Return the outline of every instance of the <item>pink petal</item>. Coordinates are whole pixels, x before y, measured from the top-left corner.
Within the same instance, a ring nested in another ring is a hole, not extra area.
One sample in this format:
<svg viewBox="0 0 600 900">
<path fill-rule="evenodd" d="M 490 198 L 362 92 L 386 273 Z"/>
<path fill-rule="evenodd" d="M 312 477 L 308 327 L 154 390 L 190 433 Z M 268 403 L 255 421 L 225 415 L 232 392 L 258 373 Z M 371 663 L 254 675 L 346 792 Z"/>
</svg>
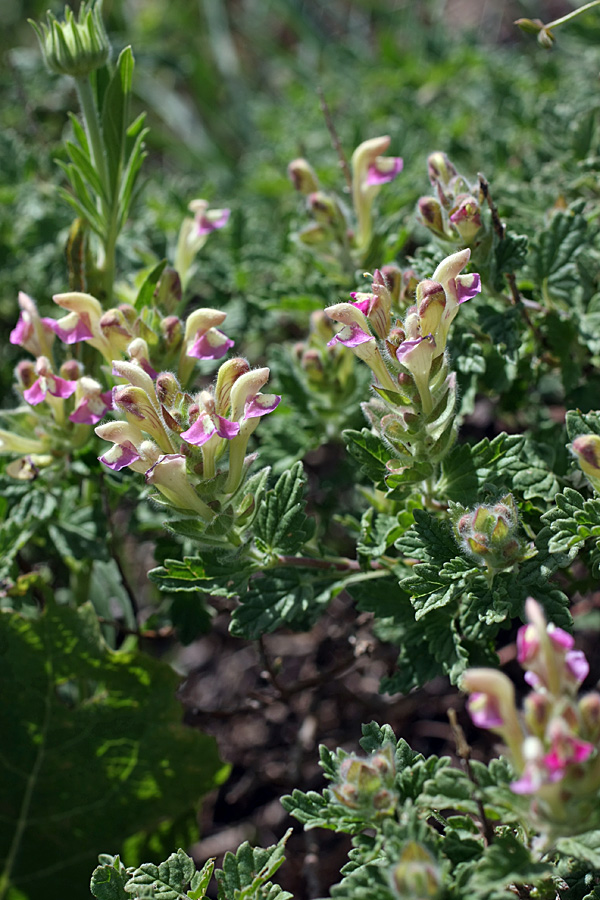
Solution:
<svg viewBox="0 0 600 900">
<path fill-rule="evenodd" d="M 222 332 L 215 328 L 211 328 L 205 333 L 198 336 L 189 350 L 186 355 L 194 358 L 203 359 L 218 359 L 225 355 L 228 349 L 234 346 L 234 341 L 226 337 Z"/>
<path fill-rule="evenodd" d="M 370 294 L 361 294 L 361 292 L 353 292 L 349 295 L 355 300 L 350 304 L 360 310 L 363 314 L 368 315 L 370 309 L 372 304 L 375 299 L 374 295 Z M 361 296 L 365 299 L 360 300 L 356 300 L 356 298 Z"/>
<path fill-rule="evenodd" d="M 574 643 L 574 638 L 564 630 L 550 623 L 547 629 L 548 635 L 553 644 L 559 649 L 563 649 L 568 651 L 572 650 Z"/>
<path fill-rule="evenodd" d="M 191 427 L 180 435 L 183 440 L 195 446 L 201 446 L 212 437 L 216 433 L 216 429 L 210 417 L 201 415 Z"/>
<path fill-rule="evenodd" d="M 504 722 L 500 714 L 497 702 L 486 694 L 477 691 L 470 696 L 467 704 L 470 716 L 473 722 L 477 727 L 484 728 L 496 728 L 504 726 Z"/>
<path fill-rule="evenodd" d="M 112 408 L 112 397 L 111 392 L 106 392 L 101 394 L 84 397 L 78 404 L 73 412 L 69 417 L 69 420 L 75 423 L 88 424 L 95 424 L 103 418 L 107 411 Z"/>
<path fill-rule="evenodd" d="M 474 274 L 458 276 L 455 280 L 456 295 L 458 303 L 461 304 L 476 296 L 481 290 L 481 280 L 479 274 L 473 273 Z"/>
<path fill-rule="evenodd" d="M 220 437 L 230 439 L 238 435 L 240 430 L 240 425 L 236 422 L 231 422 L 227 419 L 221 416 L 217 415 L 218 425 L 216 429 Z"/>
<path fill-rule="evenodd" d="M 519 628 L 516 641 L 517 647 L 517 658 L 520 665 L 524 665 L 534 657 L 539 648 L 539 639 L 534 625 L 528 624 Z"/>
<path fill-rule="evenodd" d="M 65 399 L 71 396 L 75 391 L 77 387 L 77 380 L 67 380 L 55 375 L 48 375 L 46 378 L 48 386 L 48 391 L 51 395 Z"/>
<path fill-rule="evenodd" d="M 10 344 L 23 346 L 33 333 L 33 326 L 29 315 L 21 311 L 17 324 L 10 334 L 9 338 Z"/>
<path fill-rule="evenodd" d="M 402 171 L 403 165 L 403 159 L 398 157 L 382 157 L 382 159 L 391 164 L 388 169 L 384 163 L 377 164 L 377 160 L 369 165 L 366 183 L 368 185 L 379 185 L 390 182 L 395 179 L 398 174 Z"/>
<path fill-rule="evenodd" d="M 281 396 L 277 395 L 266 395 L 258 394 L 248 400 L 245 406 L 244 419 L 256 418 L 272 412 L 279 404 L 281 400 Z"/>
<path fill-rule="evenodd" d="M 352 348 L 368 341 L 374 341 L 373 337 L 365 332 L 357 323 L 352 323 L 344 326 L 338 334 L 328 342 L 327 347 L 336 343 L 340 343 L 345 346 Z"/>
<path fill-rule="evenodd" d="M 26 389 L 23 394 L 25 400 L 32 405 L 37 405 L 45 400 L 47 391 L 46 387 L 42 387 L 42 379 L 40 376 L 30 388 Z"/>
<path fill-rule="evenodd" d="M 114 445 L 103 456 L 99 457 L 99 461 L 115 471 L 119 471 L 123 468 L 140 459 L 140 455 L 134 445 L 129 442 L 125 442 L 120 445 Z"/>
<path fill-rule="evenodd" d="M 583 652 L 577 650 L 567 651 L 565 659 L 566 666 L 569 673 L 577 683 L 582 683 L 589 674 L 589 664 Z"/>
<path fill-rule="evenodd" d="M 94 337 L 92 330 L 91 332 L 89 315 L 86 313 L 78 313 L 76 322 L 72 328 L 65 328 L 59 323 L 64 320 L 56 320 L 48 318 L 43 320 L 53 332 L 66 344 L 71 344 L 92 338 Z"/>
<path fill-rule="evenodd" d="M 206 235 L 225 226 L 229 220 L 230 214 L 230 209 L 223 209 L 220 216 L 216 218 L 211 218 L 210 213 L 201 215 L 197 222 L 198 226 L 197 235 Z"/>
</svg>

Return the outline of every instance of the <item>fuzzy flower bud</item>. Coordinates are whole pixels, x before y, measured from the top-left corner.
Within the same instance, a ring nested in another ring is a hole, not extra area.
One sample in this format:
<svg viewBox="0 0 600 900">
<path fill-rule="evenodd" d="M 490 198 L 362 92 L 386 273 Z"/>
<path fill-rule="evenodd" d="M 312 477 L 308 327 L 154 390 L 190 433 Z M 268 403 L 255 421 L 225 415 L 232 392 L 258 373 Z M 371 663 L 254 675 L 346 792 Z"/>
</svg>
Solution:
<svg viewBox="0 0 600 900">
<path fill-rule="evenodd" d="M 400 855 L 399 861 L 390 872 L 390 881 L 394 894 L 403 900 L 434 900 L 442 893 L 442 874 L 436 860 L 424 846 L 411 839 L 405 844 Z"/>
<path fill-rule="evenodd" d="M 103 66 L 109 60 L 110 46 L 101 15 L 101 0 L 94 2 L 82 2 L 77 19 L 69 7 L 65 7 L 65 20 L 60 23 L 51 12 L 47 12 L 47 23 L 37 23 L 29 20 L 38 37 L 45 61 L 49 69 L 58 74 L 65 74 L 76 78 L 80 78 Z"/>
<path fill-rule="evenodd" d="M 468 554 L 472 556 L 481 564 L 485 564 L 489 572 L 505 569 L 529 557 L 531 553 L 531 547 L 520 535 L 518 513 L 512 494 L 508 494 L 493 506 L 478 506 L 472 511 L 455 514 L 454 526 L 457 538 Z"/>
<path fill-rule="evenodd" d="M 389 744 L 365 759 L 352 754 L 343 760 L 339 769 L 339 783 L 332 785 L 331 789 L 338 802 L 351 808 L 373 809 L 375 813 L 387 815 L 392 814 L 397 799 L 393 791 L 396 767 L 393 746 Z"/>
<path fill-rule="evenodd" d="M 571 448 L 581 469 L 595 491 L 600 492 L 600 435 L 592 434 L 578 436 L 572 443 Z"/>
<path fill-rule="evenodd" d="M 304 158 L 299 158 L 290 162 L 287 169 L 289 177 L 295 189 L 302 194 L 307 195 L 319 190 L 319 184 L 317 176 L 311 165 Z"/>
</svg>

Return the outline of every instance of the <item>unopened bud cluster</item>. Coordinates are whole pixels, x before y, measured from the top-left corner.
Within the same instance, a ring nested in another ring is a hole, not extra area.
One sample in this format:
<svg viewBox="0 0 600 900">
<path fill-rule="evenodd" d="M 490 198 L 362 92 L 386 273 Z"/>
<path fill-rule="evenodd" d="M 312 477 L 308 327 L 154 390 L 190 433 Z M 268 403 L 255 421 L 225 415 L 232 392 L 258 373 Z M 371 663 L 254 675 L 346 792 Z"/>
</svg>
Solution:
<svg viewBox="0 0 600 900">
<path fill-rule="evenodd" d="M 403 900 L 434 900 L 441 895 L 443 887 L 442 873 L 436 859 L 426 847 L 414 840 L 406 842 L 400 854 L 399 862 L 390 870 L 390 882 L 394 895 Z"/>
<path fill-rule="evenodd" d="M 396 770 L 393 745 L 389 744 L 364 759 L 353 754 L 346 757 L 339 766 L 339 782 L 330 787 L 337 801 L 349 808 L 372 812 L 376 815 L 391 815 L 395 808 L 397 797 L 394 787 Z"/>
<path fill-rule="evenodd" d="M 344 345 L 370 367 L 376 379 L 374 387 L 379 396 L 365 405 L 363 409 L 372 426 L 394 453 L 391 468 L 417 460 L 437 462 L 448 452 L 455 438 L 454 419 L 456 396 L 456 376 L 449 370 L 446 346 L 450 327 L 461 305 L 482 290 L 478 274 L 460 274 L 470 259 L 469 248 L 448 257 L 439 264 L 431 278 L 418 283 L 415 290 L 416 304 L 407 310 L 402 321 L 392 312 L 392 296 L 384 276 L 379 270 L 375 270 L 370 292 L 354 292 L 353 302 L 339 303 L 326 309 L 326 313 L 344 326 L 330 343 Z"/>
<path fill-rule="evenodd" d="M 288 167 L 288 174 L 296 190 L 306 197 L 306 207 L 312 221 L 293 236 L 296 240 L 344 269 L 361 265 L 370 246 L 373 234 L 373 202 L 382 185 L 395 179 L 402 169 L 403 163 L 401 158 L 384 156 L 392 141 L 388 135 L 368 140 L 360 144 L 353 153 L 351 161 L 352 209 L 337 195 L 322 189 L 315 171 L 305 159 L 300 158 L 292 161 Z"/>
<path fill-rule="evenodd" d="M 528 814 L 532 825 L 552 838 L 598 827 L 598 802 L 600 798 L 600 693 L 593 692 L 578 698 L 578 689 L 589 673 L 588 662 L 582 652 L 574 649 L 574 638 L 562 629 L 546 622 L 542 607 L 530 597 L 526 604 L 527 623 L 517 634 L 517 659 L 525 671 L 525 680 L 532 690 L 524 699 L 522 713 L 517 712 L 513 683 L 502 672 L 490 669 L 470 669 L 463 676 L 462 688 L 470 693 L 468 704 L 471 717 L 477 726 L 490 729 L 500 736 L 508 749 L 517 777 L 511 784 L 513 793 L 531 798 Z"/>
<path fill-rule="evenodd" d="M 101 0 L 90 0 L 90 2 L 82 2 L 77 18 L 68 6 L 65 9 L 64 21 L 59 21 L 51 12 L 47 12 L 47 23 L 37 23 L 30 21 L 37 34 L 46 64 L 52 72 L 69 75 L 80 79 L 106 64 L 109 58 L 110 46 L 101 15 Z"/>
<path fill-rule="evenodd" d="M 428 172 L 434 193 L 420 198 L 417 205 L 419 219 L 435 236 L 443 240 L 455 243 L 471 245 L 479 238 L 482 227 L 481 206 L 483 200 L 479 186 L 475 187 L 469 184 L 450 161 L 445 153 L 437 152 L 428 156 Z"/>
<path fill-rule="evenodd" d="M 479 564 L 485 565 L 490 572 L 498 571 L 509 567 L 528 558 L 532 551 L 530 543 L 526 541 L 520 532 L 518 511 L 512 494 L 507 494 L 495 504 L 487 506 L 481 505 L 469 512 L 460 507 L 454 509 L 454 526 L 457 538 L 467 553 L 476 559 Z"/>
</svg>

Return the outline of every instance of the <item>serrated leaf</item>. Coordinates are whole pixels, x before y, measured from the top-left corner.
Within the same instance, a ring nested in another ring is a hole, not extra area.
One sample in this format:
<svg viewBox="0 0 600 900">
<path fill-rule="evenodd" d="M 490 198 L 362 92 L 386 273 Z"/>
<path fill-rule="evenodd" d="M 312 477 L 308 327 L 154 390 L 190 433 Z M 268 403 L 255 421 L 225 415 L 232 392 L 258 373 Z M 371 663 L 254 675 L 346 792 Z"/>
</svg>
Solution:
<svg viewBox="0 0 600 900">
<path fill-rule="evenodd" d="M 42 893 L 47 900 L 65 900 L 75 884 L 86 884 L 100 848 L 119 848 L 128 837 L 141 831 L 152 832 L 162 820 L 187 811 L 225 776 L 213 739 L 182 725 L 182 709 L 175 697 L 178 679 L 170 666 L 141 652 L 111 652 L 102 640 L 94 609 L 88 603 L 76 610 L 48 601 L 40 618 L 31 621 L 15 613 L 0 613 L 0 640 L 3 662 L 0 672 L 0 692 L 12 701 L 0 708 L 0 726 L 5 739 L 0 764 L 3 783 L 3 812 L 0 822 L 0 848 L 10 848 L 19 819 L 24 825 L 10 878 L 15 888 L 31 896 Z"/>
<path fill-rule="evenodd" d="M 207 860 L 202 869 L 194 874 L 190 884 L 190 889 L 187 893 L 189 900 L 200 900 L 204 897 L 213 874 L 215 858 Z"/>
<path fill-rule="evenodd" d="M 529 267 L 537 287 L 543 296 L 548 296 L 553 299 L 568 302 L 577 286 L 578 280 L 576 261 L 578 255 L 588 242 L 588 225 L 582 213 L 584 201 L 577 201 L 567 210 L 559 210 L 555 212 L 548 227 L 539 233 L 531 249 Z"/>
<path fill-rule="evenodd" d="M 334 568 L 323 571 L 307 568 L 281 566 L 267 571 L 252 581 L 247 592 L 240 596 L 240 604 L 233 612 L 230 631 L 234 636 L 254 640 L 284 625 L 296 630 L 308 630 L 322 614 L 330 600 L 332 592 L 340 580 L 340 573 Z"/>
<path fill-rule="evenodd" d="M 148 578 L 157 584 L 160 590 L 167 592 L 190 591 L 198 591 L 214 596 L 233 598 L 244 592 L 252 569 L 245 562 L 229 552 L 222 566 L 223 571 L 219 572 L 217 566 L 207 566 L 205 557 L 186 557 L 182 560 L 165 559 L 163 566 L 148 571 Z"/>
<path fill-rule="evenodd" d="M 582 861 L 586 863 L 600 874 L 600 831 L 594 831 L 574 837 L 560 838 L 557 842 L 557 848 L 562 854 Z"/>
<path fill-rule="evenodd" d="M 572 442 L 577 436 L 588 434 L 595 434 L 600 435 L 600 412 L 592 411 L 583 414 L 580 410 L 568 410 L 566 414 L 566 426 L 569 439 Z"/>
<path fill-rule="evenodd" d="M 523 265 L 527 257 L 528 239 L 526 235 L 516 233 L 506 230 L 502 239 L 494 231 L 490 264 L 490 278 L 496 291 L 502 291 L 505 287 L 504 274 L 518 271 Z"/>
<path fill-rule="evenodd" d="M 549 877 L 552 869 L 548 864 L 533 861 L 529 850 L 514 834 L 506 833 L 496 836 L 494 842 L 486 848 L 482 857 L 478 862 L 469 881 L 469 887 L 480 896 L 488 897 L 491 890 L 505 888 L 512 884 L 536 885 Z M 506 896 L 514 896 L 512 892 Z"/>
<path fill-rule="evenodd" d="M 254 535 L 257 546 L 263 552 L 273 554 L 294 554 L 312 535 L 315 525 L 304 513 L 306 479 L 302 463 L 297 461 L 290 470 L 283 473 L 279 478 L 273 489 L 267 492 L 260 504 L 254 525 Z"/>
<path fill-rule="evenodd" d="M 119 856 L 114 857 L 108 863 L 101 855 L 100 859 L 101 865 L 96 868 L 91 876 L 90 889 L 93 896 L 100 900 L 130 900 L 130 895 L 124 890 L 130 875 L 120 860 Z"/>
<path fill-rule="evenodd" d="M 180 848 L 166 860 L 158 865 L 147 863 L 142 865 L 134 871 L 125 888 L 129 895 L 134 894 L 137 900 L 182 900 L 187 900 L 188 894 L 186 889 L 196 872 L 195 862 Z"/>
<path fill-rule="evenodd" d="M 261 897 L 270 886 L 269 882 L 284 860 L 285 845 L 292 831 L 291 827 L 277 844 L 265 849 L 259 848 L 252 848 L 248 842 L 243 843 L 234 854 L 230 852 L 226 853 L 223 862 L 223 868 L 215 870 L 218 892 L 218 900 L 248 900 Z M 280 900 L 288 900 L 292 895 L 282 891 L 276 892 Z"/>
<path fill-rule="evenodd" d="M 342 434 L 348 452 L 360 465 L 362 472 L 378 487 L 383 486 L 385 477 L 388 473 L 386 465 L 391 455 L 390 451 L 379 438 L 368 429 L 364 428 L 360 432 L 355 430 L 347 429 Z"/>
</svg>

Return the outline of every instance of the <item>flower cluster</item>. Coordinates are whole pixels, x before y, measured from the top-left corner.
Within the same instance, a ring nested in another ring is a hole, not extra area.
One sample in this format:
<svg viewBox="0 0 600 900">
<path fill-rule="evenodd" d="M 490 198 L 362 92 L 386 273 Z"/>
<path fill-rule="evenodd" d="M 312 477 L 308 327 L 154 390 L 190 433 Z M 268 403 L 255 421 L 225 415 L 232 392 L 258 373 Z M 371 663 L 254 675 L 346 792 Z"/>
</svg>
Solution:
<svg viewBox="0 0 600 900">
<path fill-rule="evenodd" d="M 420 198 L 417 205 L 418 215 L 422 223 L 440 239 L 457 243 L 472 244 L 482 229 L 481 208 L 482 199 L 479 187 L 473 188 L 464 177 L 460 175 L 445 153 L 435 152 L 428 157 L 428 174 L 436 196 L 424 196 Z"/>
<path fill-rule="evenodd" d="M 403 165 L 402 158 L 384 156 L 391 143 L 389 135 L 366 140 L 355 149 L 351 161 L 351 186 L 353 210 L 349 210 L 344 202 L 334 194 L 321 190 L 316 173 L 307 161 L 301 158 L 292 161 L 288 167 L 288 173 L 295 188 L 306 197 L 307 209 L 313 221 L 298 232 L 295 236 L 300 242 L 338 261 L 343 269 L 361 265 L 370 246 L 373 234 L 373 203 L 383 184 L 390 182 L 401 172 Z"/>
<path fill-rule="evenodd" d="M 504 569 L 528 558 L 533 550 L 520 533 L 518 511 L 512 494 L 507 494 L 495 504 L 490 506 L 480 505 L 470 512 L 459 506 L 454 507 L 454 527 L 457 538 L 467 553 L 475 558 L 479 564 L 485 565 L 490 576 L 496 571 Z"/>
<path fill-rule="evenodd" d="M 370 293 L 353 292 L 351 302 L 339 303 L 327 308 L 325 313 L 344 326 L 330 343 L 344 345 L 370 367 L 376 378 L 375 389 L 380 396 L 363 407 L 372 425 L 399 458 L 441 459 L 454 440 L 452 427 L 455 398 L 455 376 L 448 369 L 445 351 L 450 327 L 461 305 L 482 290 L 478 274 L 460 274 L 470 259 L 470 251 L 466 249 L 447 257 L 436 269 L 432 278 L 420 282 L 416 287 L 416 304 L 408 308 L 402 323 L 392 312 L 392 295 L 385 277 L 379 270 L 375 270 Z M 416 437 L 425 424 L 428 430 L 427 436 Z"/>
<path fill-rule="evenodd" d="M 118 368 L 124 358 L 153 383 L 160 371 L 174 370 L 182 386 L 187 387 L 199 360 L 219 360 L 234 344 L 219 328 L 227 316 L 224 312 L 210 308 L 196 309 L 184 321 L 175 315 L 163 315 L 157 307 L 146 307 L 141 313 L 132 305 L 122 304 L 106 311 L 93 295 L 81 292 L 58 293 L 53 299 L 64 314 L 61 318 L 41 317 L 32 298 L 21 292 L 19 296 L 20 317 L 10 336 L 11 343 L 22 347 L 36 357 L 35 361 L 22 360 L 16 367 L 16 389 L 26 405 L 3 416 L 11 419 L 11 430 L 0 431 L 0 452 L 27 455 L 9 466 L 8 473 L 20 478 L 36 477 L 38 469 L 84 445 L 90 436 L 90 427 L 99 422 L 113 406 L 113 386 L 119 377 Z M 181 298 L 181 285 L 177 272 L 166 269 L 156 289 L 156 298 L 172 308 Z M 87 344 L 99 353 L 96 359 L 89 359 L 87 370 L 78 359 L 64 357 L 71 352 L 82 358 L 78 345 Z"/>
<path fill-rule="evenodd" d="M 213 390 L 204 390 L 194 397 L 183 391 L 176 377 L 170 371 L 159 374 L 155 381 L 135 362 L 114 362 L 113 374 L 127 382 L 124 386 L 114 388 L 112 398 L 114 406 L 124 419 L 104 423 L 96 428 L 97 435 L 113 445 L 99 460 L 115 472 L 127 467 L 145 475 L 146 483 L 155 487 L 169 504 L 180 510 L 197 512 L 208 523 L 221 511 L 224 496 L 228 498 L 239 488 L 243 478 L 248 440 L 258 425 L 261 417 L 275 409 L 280 400 L 280 396 L 260 393 L 269 376 L 269 368 L 252 370 L 245 359 L 235 358 L 221 364 Z M 221 473 L 216 464 L 228 452 L 227 473 Z"/>
<path fill-rule="evenodd" d="M 393 813 L 397 800 L 394 786 L 396 770 L 393 745 L 388 744 L 365 759 L 353 754 L 346 757 L 342 762 L 339 769 L 339 783 L 333 784 L 331 790 L 338 802 L 351 809 L 373 810 L 380 815 L 389 815 Z"/>
<path fill-rule="evenodd" d="M 530 813 L 538 826 L 547 833 L 566 834 L 593 827 L 589 817 L 597 806 L 597 792 L 600 787 L 600 694 L 594 691 L 578 699 L 577 692 L 590 671 L 587 661 L 582 651 L 575 650 L 573 637 L 554 624 L 547 624 L 541 606 L 530 597 L 526 604 L 527 624 L 519 630 L 517 638 L 518 661 L 526 671 L 525 680 L 532 690 L 525 700 L 522 714 L 517 713 L 513 683 L 501 672 L 489 669 L 470 669 L 463 676 L 463 688 L 470 693 L 468 707 L 474 723 L 497 733 L 506 744 L 518 777 L 510 784 L 513 793 L 531 797 Z"/>
</svg>

